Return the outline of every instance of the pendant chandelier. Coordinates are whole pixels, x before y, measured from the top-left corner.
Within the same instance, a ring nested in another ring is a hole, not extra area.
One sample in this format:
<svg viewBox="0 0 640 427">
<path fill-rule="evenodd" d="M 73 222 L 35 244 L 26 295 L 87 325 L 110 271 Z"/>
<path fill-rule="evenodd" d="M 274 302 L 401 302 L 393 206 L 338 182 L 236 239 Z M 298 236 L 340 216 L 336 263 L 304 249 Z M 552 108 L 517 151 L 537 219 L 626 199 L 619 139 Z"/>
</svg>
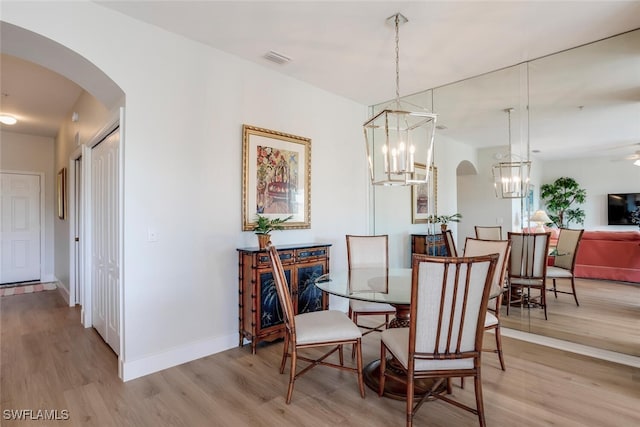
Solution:
<svg viewBox="0 0 640 427">
<path fill-rule="evenodd" d="M 523 198 L 527 196 L 529 191 L 529 183 L 531 163 L 528 159 L 528 147 L 527 150 L 527 160 L 523 161 L 521 157 L 512 153 L 511 128 L 511 114 L 514 108 L 509 108 L 504 110 L 508 115 L 508 132 L 509 148 L 507 161 L 493 165 L 492 170 L 496 195 L 499 198 L 510 199 Z"/>
<path fill-rule="evenodd" d="M 408 102 L 400 100 L 399 89 L 399 25 L 408 22 L 407 18 L 398 13 L 386 19 L 395 25 L 395 47 L 396 87 L 395 100 L 365 122 L 363 126 L 371 181 L 373 185 L 411 185 L 428 184 L 430 173 L 416 172 L 416 164 L 422 171 L 433 165 L 433 149 L 435 129 L 437 115 Z"/>
</svg>

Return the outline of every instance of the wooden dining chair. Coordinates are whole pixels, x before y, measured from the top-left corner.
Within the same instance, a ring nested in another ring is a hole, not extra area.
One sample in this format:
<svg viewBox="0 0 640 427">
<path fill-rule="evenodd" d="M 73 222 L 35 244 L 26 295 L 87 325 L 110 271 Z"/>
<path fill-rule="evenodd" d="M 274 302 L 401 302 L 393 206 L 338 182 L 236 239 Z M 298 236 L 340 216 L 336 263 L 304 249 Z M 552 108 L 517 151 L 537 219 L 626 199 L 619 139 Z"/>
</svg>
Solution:
<svg viewBox="0 0 640 427">
<path fill-rule="evenodd" d="M 358 327 L 343 312 L 328 310 L 304 313 L 295 315 L 287 281 L 278 252 L 275 246 L 269 244 L 267 248 L 273 272 L 273 276 L 279 300 L 283 309 L 285 329 L 283 354 L 279 372 L 284 374 L 287 358 L 291 358 L 289 382 L 286 400 L 288 405 L 291 401 L 295 380 L 316 366 L 322 365 L 353 372 L 357 374 L 360 393 L 363 398 L 365 397 L 363 374 L 361 340 L 362 335 Z M 352 344 L 356 353 L 356 368 L 344 366 L 343 349 L 344 344 Z M 319 347 L 331 347 L 328 351 L 318 358 L 310 358 L 299 354 L 299 350 Z M 339 358 L 339 364 L 324 360 L 337 351 Z M 310 363 L 297 373 L 297 365 L 298 360 Z"/>
<path fill-rule="evenodd" d="M 410 323 L 409 328 L 390 328 L 381 333 L 381 351 L 378 395 L 383 396 L 386 377 L 406 384 L 406 426 L 412 426 L 414 416 L 426 399 L 439 399 L 476 414 L 482 427 L 486 425 L 484 411 L 481 378 L 481 355 L 485 316 L 493 275 L 499 256 L 495 254 L 468 258 L 434 257 L 414 254 L 412 262 L 412 281 Z M 476 405 L 475 409 L 448 395 L 452 393 L 451 377 L 474 377 Z M 414 404 L 414 381 L 420 379 L 434 379 L 433 388 Z M 387 352 L 397 360 L 397 369 L 387 369 Z M 447 384 L 447 395 L 436 392 L 445 380 Z"/>
<path fill-rule="evenodd" d="M 361 269 L 388 269 L 388 235 L 363 236 L 353 235 L 346 235 L 346 239 L 348 266 L 349 271 Z M 381 332 L 383 328 L 387 328 L 390 320 L 390 316 L 395 315 L 396 309 L 389 304 L 349 299 L 349 316 L 356 325 L 365 330 L 363 336 L 375 331 Z M 385 322 L 375 326 L 369 326 L 358 324 L 358 316 L 375 316 L 385 316 Z"/>
<path fill-rule="evenodd" d="M 559 234 L 555 253 L 553 266 L 547 267 L 546 277 L 552 279 L 553 289 L 554 295 L 557 299 L 557 293 L 572 294 L 577 306 L 579 306 L 575 286 L 575 282 L 574 271 L 577 253 L 584 231 L 583 229 L 571 229 L 561 228 Z M 571 284 L 571 292 L 567 291 L 561 291 L 556 288 L 556 279 L 569 279 Z"/>
<path fill-rule="evenodd" d="M 493 240 L 502 240 L 502 226 L 474 226 L 476 238 L 478 239 Z"/>
<path fill-rule="evenodd" d="M 487 312 L 485 318 L 484 327 L 485 331 L 490 330 L 494 330 L 496 345 L 496 349 L 492 350 L 482 349 L 485 351 L 497 352 L 502 371 L 505 367 L 501 342 L 500 321 L 500 311 L 505 290 L 505 285 L 506 273 L 511 250 L 511 241 L 507 240 L 490 240 L 476 239 L 468 237 L 465 242 L 465 246 L 463 256 L 468 257 L 487 255 L 495 253 L 499 255 L 498 261 L 492 278 L 491 295 L 497 295 L 496 297 L 489 300 Z"/>
<path fill-rule="evenodd" d="M 547 319 L 546 286 L 547 259 L 551 232 L 533 234 L 508 232 L 508 239 L 511 243 L 511 254 L 509 264 L 507 295 L 507 315 L 512 304 L 520 302 L 521 308 L 525 303 L 529 304 L 536 302 L 544 311 L 545 320 Z M 539 290 L 540 294 L 536 297 L 531 297 L 531 289 Z"/>
</svg>

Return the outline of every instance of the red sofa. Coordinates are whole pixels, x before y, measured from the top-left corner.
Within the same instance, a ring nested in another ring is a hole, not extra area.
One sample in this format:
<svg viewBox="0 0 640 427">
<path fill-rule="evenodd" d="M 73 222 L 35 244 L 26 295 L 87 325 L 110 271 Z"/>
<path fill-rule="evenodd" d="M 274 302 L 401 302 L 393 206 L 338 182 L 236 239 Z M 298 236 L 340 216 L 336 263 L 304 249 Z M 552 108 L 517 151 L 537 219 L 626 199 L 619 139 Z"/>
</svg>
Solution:
<svg viewBox="0 0 640 427">
<path fill-rule="evenodd" d="M 574 273 L 576 277 L 621 281 L 640 283 L 640 231 L 622 231 L 618 232 L 608 231 L 585 231 L 578 249 Z"/>
</svg>

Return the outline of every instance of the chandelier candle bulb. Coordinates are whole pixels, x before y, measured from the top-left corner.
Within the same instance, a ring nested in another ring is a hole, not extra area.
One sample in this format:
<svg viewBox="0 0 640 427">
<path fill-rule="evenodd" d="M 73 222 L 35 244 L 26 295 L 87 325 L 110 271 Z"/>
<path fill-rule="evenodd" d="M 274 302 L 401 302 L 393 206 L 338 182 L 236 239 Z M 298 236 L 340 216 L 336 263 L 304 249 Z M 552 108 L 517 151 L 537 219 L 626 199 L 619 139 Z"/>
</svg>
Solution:
<svg viewBox="0 0 640 427">
<path fill-rule="evenodd" d="M 406 150 L 405 143 L 401 141 L 399 144 L 399 150 L 400 168 L 398 172 L 397 170 L 398 173 L 406 171 Z"/>
</svg>

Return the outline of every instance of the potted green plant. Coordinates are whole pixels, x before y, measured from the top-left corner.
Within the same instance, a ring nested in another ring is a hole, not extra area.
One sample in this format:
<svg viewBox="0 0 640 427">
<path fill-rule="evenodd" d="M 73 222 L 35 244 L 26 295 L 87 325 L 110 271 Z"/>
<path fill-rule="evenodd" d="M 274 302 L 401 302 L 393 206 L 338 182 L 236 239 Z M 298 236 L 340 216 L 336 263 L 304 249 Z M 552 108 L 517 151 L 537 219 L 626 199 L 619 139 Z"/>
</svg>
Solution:
<svg viewBox="0 0 640 427">
<path fill-rule="evenodd" d="M 541 187 L 541 197 L 545 203 L 548 215 L 555 224 L 560 227 L 568 227 L 571 222 L 582 224 L 584 223 L 585 213 L 583 209 L 574 205 L 584 203 L 586 199 L 586 190 L 581 188 L 577 182 L 572 178 L 566 177 L 557 178 L 552 184 L 543 184 Z"/>
<path fill-rule="evenodd" d="M 258 237 L 259 247 L 260 249 L 264 249 L 270 240 L 270 235 L 271 231 L 284 229 L 283 224 L 294 216 L 291 215 L 285 218 L 271 218 L 258 214 L 255 221 L 256 223 L 253 230 Z"/>
<path fill-rule="evenodd" d="M 445 231 L 449 222 L 454 222 L 458 223 L 462 219 L 462 215 L 459 213 L 453 213 L 455 214 L 447 215 L 442 215 L 437 217 L 437 222 L 441 224 L 441 231 Z"/>
</svg>

